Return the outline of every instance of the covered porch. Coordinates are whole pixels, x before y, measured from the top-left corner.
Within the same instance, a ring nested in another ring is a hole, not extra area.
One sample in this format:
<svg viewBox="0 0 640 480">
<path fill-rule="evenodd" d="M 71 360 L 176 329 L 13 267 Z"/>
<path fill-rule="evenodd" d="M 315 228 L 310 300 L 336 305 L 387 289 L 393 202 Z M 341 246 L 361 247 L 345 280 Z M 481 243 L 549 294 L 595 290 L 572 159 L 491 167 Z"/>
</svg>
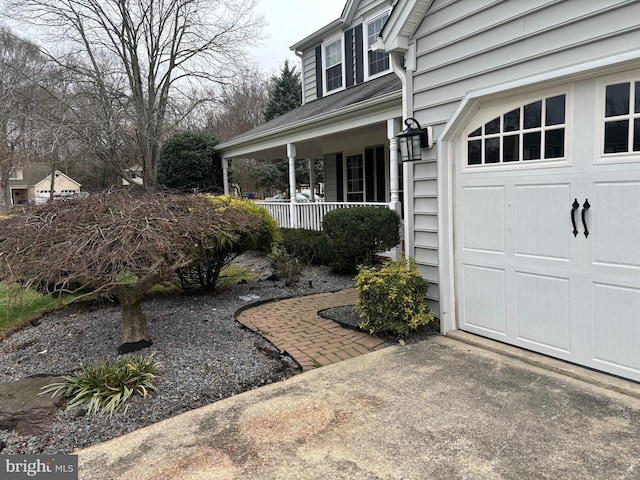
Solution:
<svg viewBox="0 0 640 480">
<path fill-rule="evenodd" d="M 288 161 L 289 192 L 298 192 L 299 185 L 295 168 L 296 160 L 309 161 L 310 173 L 315 160 L 321 160 L 324 167 L 325 199 L 311 197 L 311 202 L 297 202 L 295 196 L 284 202 L 265 202 L 261 204 L 271 213 L 281 227 L 320 230 L 325 214 L 335 209 L 366 205 L 387 206 L 402 215 L 402 169 L 399 161 L 398 142 L 396 135 L 400 132 L 402 123 L 401 88 L 398 78 L 392 74 L 308 103 L 248 132 L 221 144 L 216 148 L 222 157 L 225 194 L 230 192 L 230 173 L 234 159 L 279 160 Z M 311 174 L 310 189 L 314 191 L 315 180 Z"/>
</svg>

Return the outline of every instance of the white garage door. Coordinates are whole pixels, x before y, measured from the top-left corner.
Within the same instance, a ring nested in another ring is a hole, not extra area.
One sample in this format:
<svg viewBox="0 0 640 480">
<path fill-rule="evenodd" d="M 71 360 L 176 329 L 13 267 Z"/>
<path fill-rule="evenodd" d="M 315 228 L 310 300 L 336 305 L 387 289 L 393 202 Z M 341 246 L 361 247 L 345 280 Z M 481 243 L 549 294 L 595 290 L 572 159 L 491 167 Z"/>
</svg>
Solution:
<svg viewBox="0 0 640 480">
<path fill-rule="evenodd" d="M 607 77 L 597 78 L 482 105 L 457 142 L 455 232 L 458 323 L 461 329 L 625 377 L 640 381 L 640 70 Z"/>
</svg>

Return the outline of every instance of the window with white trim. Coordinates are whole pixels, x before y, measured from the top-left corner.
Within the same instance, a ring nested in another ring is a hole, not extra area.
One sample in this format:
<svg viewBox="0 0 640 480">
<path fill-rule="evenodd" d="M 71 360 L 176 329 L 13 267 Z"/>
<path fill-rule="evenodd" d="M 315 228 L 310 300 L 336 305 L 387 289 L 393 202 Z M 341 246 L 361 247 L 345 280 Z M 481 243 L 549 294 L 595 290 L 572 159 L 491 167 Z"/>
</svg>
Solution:
<svg viewBox="0 0 640 480">
<path fill-rule="evenodd" d="M 474 129 L 467 137 L 467 166 L 507 164 L 540 160 L 556 160 L 565 157 L 566 145 L 566 94 L 541 99 L 512 109 Z"/>
<path fill-rule="evenodd" d="M 603 154 L 616 154 L 640 151 L 640 80 L 606 85 L 605 90 L 604 123 L 604 133 Z"/>
<path fill-rule="evenodd" d="M 347 196 L 347 202 L 364 202 L 364 172 L 363 155 L 361 154 L 348 156 L 346 158 Z"/>
<path fill-rule="evenodd" d="M 390 67 L 389 58 L 389 54 L 383 52 L 379 52 L 371 50 L 371 46 L 378 38 L 381 31 L 389 16 L 386 12 L 385 14 L 367 23 L 366 24 L 366 28 L 367 40 L 366 45 L 368 62 L 367 63 L 367 74 L 370 77 L 389 71 Z"/>
<path fill-rule="evenodd" d="M 328 92 L 342 88 L 344 84 L 343 79 L 344 76 L 343 71 L 344 66 L 343 59 L 342 38 L 340 37 L 324 45 L 324 79 L 325 91 Z"/>
</svg>

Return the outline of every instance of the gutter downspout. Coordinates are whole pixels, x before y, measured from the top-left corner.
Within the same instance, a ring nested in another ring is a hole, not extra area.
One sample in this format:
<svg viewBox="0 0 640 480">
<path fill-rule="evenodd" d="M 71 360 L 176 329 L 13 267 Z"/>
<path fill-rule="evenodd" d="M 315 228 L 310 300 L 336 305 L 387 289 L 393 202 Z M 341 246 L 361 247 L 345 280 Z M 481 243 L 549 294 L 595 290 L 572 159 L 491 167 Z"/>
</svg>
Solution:
<svg viewBox="0 0 640 480">
<path fill-rule="evenodd" d="M 402 111 L 403 121 L 409 118 L 407 100 L 408 96 L 407 85 L 407 77 L 405 69 L 402 66 L 402 59 L 404 55 L 396 52 L 390 53 L 391 65 L 393 73 L 401 80 L 402 88 Z"/>
<path fill-rule="evenodd" d="M 403 122 L 412 115 L 410 113 L 413 102 L 410 93 L 409 76 L 402 64 L 403 53 L 391 52 L 390 57 L 392 70 L 397 77 L 401 80 L 402 88 L 402 118 Z M 404 246 L 404 253 L 408 256 L 413 256 L 413 239 L 410 229 L 411 224 L 410 220 L 409 201 L 409 166 L 408 162 L 402 162 L 403 184 L 402 188 L 404 200 L 403 204 L 404 212 L 403 210 Z"/>
</svg>

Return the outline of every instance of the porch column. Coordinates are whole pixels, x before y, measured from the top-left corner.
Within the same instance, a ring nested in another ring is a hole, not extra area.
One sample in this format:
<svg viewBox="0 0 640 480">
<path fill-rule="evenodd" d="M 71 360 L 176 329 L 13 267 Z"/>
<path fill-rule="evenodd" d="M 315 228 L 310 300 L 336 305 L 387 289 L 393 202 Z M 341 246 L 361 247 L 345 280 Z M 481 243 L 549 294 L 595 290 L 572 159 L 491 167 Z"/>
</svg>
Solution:
<svg viewBox="0 0 640 480">
<path fill-rule="evenodd" d="M 223 180 L 224 195 L 228 195 L 229 193 L 229 162 L 227 158 L 222 158 Z"/>
<path fill-rule="evenodd" d="M 287 154 L 289 162 L 289 181 L 290 203 L 290 212 L 291 228 L 298 228 L 297 210 L 295 206 L 296 190 L 296 180 L 295 169 L 296 149 L 295 144 L 287 144 Z"/>
<path fill-rule="evenodd" d="M 387 131 L 389 142 L 390 178 L 390 208 L 401 214 L 399 174 L 399 147 L 398 140 L 396 136 L 400 131 L 401 127 L 401 119 L 396 118 L 387 120 Z"/>
<path fill-rule="evenodd" d="M 309 176 L 310 190 L 311 201 L 315 203 L 315 173 L 314 169 L 315 165 L 315 159 L 308 159 Z"/>
</svg>

